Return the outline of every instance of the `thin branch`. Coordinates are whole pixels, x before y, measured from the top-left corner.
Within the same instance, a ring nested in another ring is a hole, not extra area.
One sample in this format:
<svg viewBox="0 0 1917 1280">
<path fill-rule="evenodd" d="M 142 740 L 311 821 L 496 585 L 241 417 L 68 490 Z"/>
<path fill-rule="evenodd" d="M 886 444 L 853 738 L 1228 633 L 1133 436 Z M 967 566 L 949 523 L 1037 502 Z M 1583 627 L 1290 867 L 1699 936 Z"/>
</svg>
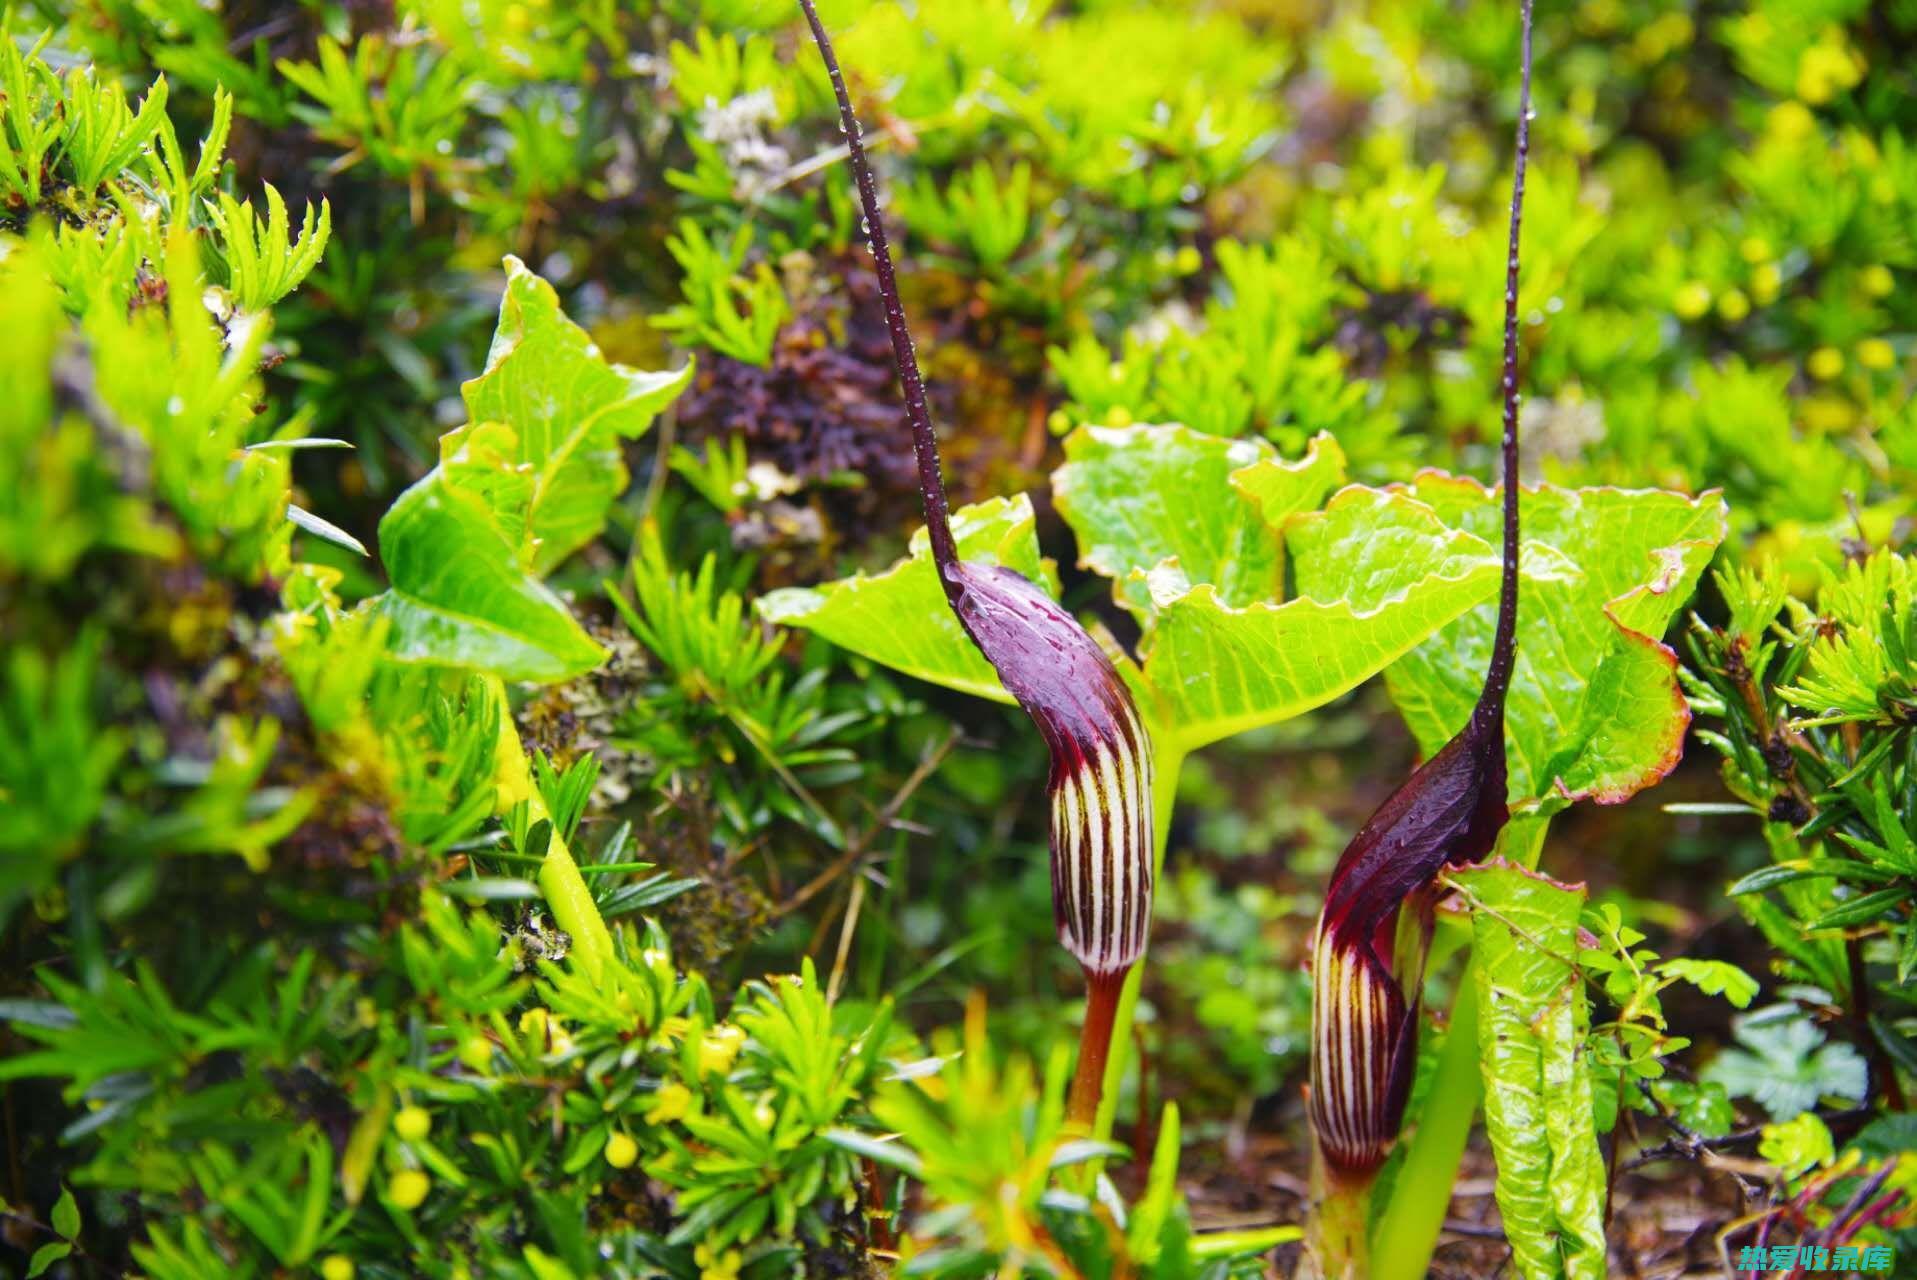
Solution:
<svg viewBox="0 0 1917 1280">
<path fill-rule="evenodd" d="M 799 909 L 830 885 L 864 857 L 879 834 L 890 827 L 909 798 L 937 768 L 958 740 L 956 729 L 928 753 L 881 810 L 874 822 L 837 858 L 790 897 L 773 908 L 772 919 L 781 918 Z"/>
<path fill-rule="evenodd" d="M 1685 1127 L 1671 1115 L 1664 1115 L 1664 1121 L 1678 1136 L 1658 1146 L 1639 1153 L 1623 1167 L 1626 1172 L 1651 1164 L 1674 1159 L 1698 1160 L 1707 1155 L 1750 1152 L 1756 1149 L 1763 1137 L 1765 1126 L 1756 1126 L 1717 1138 L 1705 1137 Z M 1812 1112 L 1830 1128 L 1834 1137 L 1842 1140 L 1863 1126 L 1875 1113 L 1869 1106 L 1841 1110 Z"/>
</svg>

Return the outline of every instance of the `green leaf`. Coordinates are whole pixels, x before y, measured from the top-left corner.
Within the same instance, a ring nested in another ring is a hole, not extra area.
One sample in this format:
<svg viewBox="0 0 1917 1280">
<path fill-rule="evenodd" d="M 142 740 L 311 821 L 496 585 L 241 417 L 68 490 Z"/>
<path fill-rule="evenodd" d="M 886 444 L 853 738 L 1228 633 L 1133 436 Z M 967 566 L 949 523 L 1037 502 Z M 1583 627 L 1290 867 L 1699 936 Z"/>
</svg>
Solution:
<svg viewBox="0 0 1917 1280">
<path fill-rule="evenodd" d="M 1447 527 L 1427 508 L 1404 495 L 1354 489 L 1334 499 L 1325 512 L 1288 515 L 1286 541 L 1297 561 L 1301 598 L 1233 605 L 1227 593 L 1275 592 L 1279 544 L 1230 484 L 1237 452 L 1178 428 L 1080 431 L 1065 488 L 1072 517 L 1090 543 L 1085 562 L 1123 578 L 1118 595 L 1146 619 L 1143 671 L 1115 658 L 1165 745 L 1179 753 L 1302 713 L 1349 691 L 1497 592 L 1500 563 L 1495 547 L 1473 534 Z M 945 687 L 1010 702 L 992 671 L 949 613 L 920 533 L 911 559 L 880 575 L 770 593 L 757 606 L 768 620 L 808 628 L 852 651 Z M 1030 502 L 1021 497 L 969 507 L 953 517 L 963 559 L 1004 563 L 1057 589 L 1033 538 Z M 1329 465 L 1323 452 L 1318 461 L 1301 464 L 1294 497 L 1281 493 L 1281 477 L 1268 474 L 1254 487 L 1278 507 L 1328 483 Z M 1119 474 L 1168 496 L 1125 504 L 1115 483 Z M 1265 569 L 1244 577 L 1228 563 L 1237 552 L 1263 547 Z M 1547 547 L 1527 558 L 1527 573 L 1568 572 Z M 1186 558 L 1234 585 L 1194 584 L 1181 566 Z M 1210 475 L 1216 495 L 1194 486 L 1188 468 Z M 1239 508 L 1223 521 L 1203 515 L 1221 501 Z M 1126 594 L 1134 586 L 1151 594 L 1147 605 Z"/>
<path fill-rule="evenodd" d="M 1819 916 L 1804 926 L 1807 931 L 1852 927 L 1872 921 L 1907 904 L 1911 896 L 1909 891 L 1900 885 L 1871 892 L 1846 901 Z"/>
<path fill-rule="evenodd" d="M 1162 720 L 1175 729 L 1181 749 L 1191 750 L 1242 731 L 1295 716 L 1341 695 L 1400 658 L 1441 628 L 1496 594 L 1499 573 L 1498 555 L 1484 540 L 1443 527 L 1429 512 L 1399 496 L 1354 488 L 1336 498 L 1325 511 L 1292 519 L 1288 539 L 1300 593 L 1294 600 L 1232 608 L 1208 585 L 1159 601 L 1159 623 L 1150 636 L 1144 678 L 1156 695 Z"/>
<path fill-rule="evenodd" d="M 1523 495 L 1524 542 L 1550 548 L 1574 571 L 1545 578 L 1527 574 L 1520 600 L 1517 663 L 1506 720 L 1512 801 L 1557 797 L 1617 803 L 1663 777 L 1677 763 L 1691 714 L 1676 679 L 1676 656 L 1659 640 L 1725 533 L 1725 505 L 1714 492 L 1692 499 L 1676 493 L 1611 489 L 1567 490 L 1546 486 Z M 1486 605 L 1391 668 L 1387 677 L 1392 696 L 1425 752 L 1434 751 L 1462 727 L 1478 695 L 1490 652 L 1496 606 Z M 1406 491 L 1430 506 L 1445 524 L 1496 540 L 1500 517 L 1497 494 L 1467 479 L 1425 472 Z"/>
<path fill-rule="evenodd" d="M 1779 886 L 1804 880 L 1821 878 L 1881 884 L 1893 878 L 1893 873 L 1863 862 L 1850 859 L 1812 859 L 1796 859 L 1764 867 L 1737 880 L 1726 889 L 1727 896 L 1737 897 L 1765 891 Z"/>
<path fill-rule="evenodd" d="M 1129 1247 L 1134 1260 L 1148 1266 L 1157 1261 L 1162 1247 L 1161 1238 L 1177 1204 L 1177 1174 L 1180 1152 L 1180 1131 L 1179 1112 L 1175 1103 L 1167 1103 L 1163 1110 L 1161 1124 L 1143 1194 L 1135 1202 L 1127 1231 Z"/>
<path fill-rule="evenodd" d="M 46 1244 L 38 1248 L 30 1258 L 26 1274 L 27 1280 L 31 1280 L 43 1274 L 56 1262 L 68 1256 L 71 1252 L 73 1246 L 65 1240 Z"/>
<path fill-rule="evenodd" d="M 1198 583 L 1211 584 L 1224 604 L 1238 607 L 1280 596 L 1280 539 L 1253 502 L 1229 483 L 1234 472 L 1277 463 L 1270 446 L 1259 440 L 1232 439 L 1199 433 L 1177 425 L 1141 425 L 1123 428 L 1088 426 L 1074 431 L 1064 443 L 1066 462 L 1052 477 L 1056 507 L 1079 539 L 1080 565 L 1113 580 L 1113 597 L 1146 627 L 1156 616 L 1156 597 L 1179 593 Z"/>
<path fill-rule="evenodd" d="M 1824 1034 L 1805 1016 L 1791 1007 L 1782 1006 L 1738 1018 L 1733 1031 L 1740 1047 L 1722 1051 L 1700 1074 L 1702 1079 L 1722 1085 L 1732 1097 L 1749 1098 L 1761 1104 L 1772 1117 L 1787 1118 L 1814 1108 L 1827 1094 L 1855 1101 L 1865 1097 L 1867 1076 L 1864 1058 L 1847 1042 L 1827 1042 Z"/>
<path fill-rule="evenodd" d="M 363 556 L 368 555 L 367 548 L 349 533 L 321 517 L 289 502 L 286 508 L 287 519 L 297 527 L 324 540 Z"/>
<path fill-rule="evenodd" d="M 67 1240 L 75 1240 L 81 1231 L 82 1222 L 76 1201 L 70 1188 L 63 1188 L 52 1210 L 51 1217 L 51 1225 L 57 1234 Z"/>
<path fill-rule="evenodd" d="M 472 444 L 474 432 L 486 431 L 485 448 L 522 467 L 525 483 L 511 494 L 522 509 L 512 522 L 526 540 L 517 547 L 527 565 L 541 576 L 600 533 L 609 507 L 629 482 L 618 442 L 642 436 L 659 412 L 691 382 L 692 362 L 676 371 L 643 371 L 608 362 L 586 332 L 563 314 L 554 289 L 515 257 L 506 257 L 507 283 L 485 371 L 462 388 L 472 426 L 450 433 L 442 443 L 442 466 Z M 467 480 L 455 464 L 449 466 L 461 484 Z M 497 473 L 489 457 L 481 474 Z M 509 431 L 488 430 L 489 424 L 503 424 Z"/>
<path fill-rule="evenodd" d="M 391 620 L 387 651 L 394 661 L 458 667 L 495 674 L 508 679 L 552 682 L 590 671 L 604 658 L 604 651 L 585 634 L 562 601 L 518 563 L 514 547 L 482 499 L 435 471 L 403 493 L 379 523 L 379 545 L 392 587 L 374 606 L 379 614 Z"/>
<path fill-rule="evenodd" d="M 1760 989 L 1758 982 L 1742 969 L 1727 962 L 1703 959 L 1677 958 L 1660 963 L 1656 970 L 1660 975 L 1688 982 L 1707 995 L 1721 995 L 1737 1009 L 1747 1008 Z"/>
<path fill-rule="evenodd" d="M 1706 1137 L 1721 1137 L 1731 1133 L 1737 1117 L 1726 1090 L 1719 1084 L 1707 1082 L 1694 1083 L 1667 1077 L 1650 1082 L 1649 1087 L 1656 1098 L 1673 1109 L 1679 1122 L 1692 1131 Z"/>
<path fill-rule="evenodd" d="M 1317 509 L 1345 480 L 1346 458 L 1334 437 L 1324 431 L 1310 439 L 1304 456 L 1293 463 L 1270 457 L 1232 474 L 1230 484 L 1256 505 L 1267 524 L 1281 530 L 1292 516 Z"/>
<path fill-rule="evenodd" d="M 1789 1177 L 1798 1177 L 1812 1168 L 1828 1164 L 1835 1159 L 1834 1138 L 1825 1124 L 1815 1113 L 1805 1112 L 1780 1123 L 1765 1125 L 1760 1139 L 1759 1154 L 1761 1158 L 1775 1165 Z"/>
<path fill-rule="evenodd" d="M 1602 1280 L 1607 1271 L 1604 1228 L 1605 1168 L 1597 1141 L 1589 1060 L 1582 1050 L 1590 1025 L 1585 986 L 1573 963 L 1585 891 L 1501 862 L 1451 873 L 1472 899 L 1475 952 L 1472 969 L 1480 1011 L 1478 1029 L 1486 1124 L 1497 1162 L 1496 1194 L 1517 1270 L 1528 1279 Z"/>
<path fill-rule="evenodd" d="M 923 528 L 913 534 L 908 558 L 877 576 L 860 575 L 812 588 L 785 588 L 768 593 L 756 602 L 760 615 L 771 622 L 808 629 L 848 650 L 933 684 L 1007 703 L 1014 701 L 953 616 L 939 584 Z M 1029 498 L 1019 495 L 971 505 L 952 513 L 952 527 L 962 560 L 1007 566 L 1057 594 L 1056 571 L 1039 554 Z"/>
</svg>

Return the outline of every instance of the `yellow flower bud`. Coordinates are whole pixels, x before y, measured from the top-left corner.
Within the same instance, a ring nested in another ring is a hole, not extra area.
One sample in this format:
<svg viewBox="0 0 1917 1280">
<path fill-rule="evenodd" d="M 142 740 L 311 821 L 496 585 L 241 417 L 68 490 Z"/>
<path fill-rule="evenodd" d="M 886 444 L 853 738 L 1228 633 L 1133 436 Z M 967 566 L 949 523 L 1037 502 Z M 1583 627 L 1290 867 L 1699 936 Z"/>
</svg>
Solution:
<svg viewBox="0 0 1917 1280">
<path fill-rule="evenodd" d="M 604 1158 L 610 1166 L 616 1169 L 625 1169 L 631 1167 L 636 1161 L 638 1154 L 638 1146 L 635 1140 L 626 1134 L 615 1131 L 609 1138 L 604 1149 Z"/>
<path fill-rule="evenodd" d="M 1113 406 L 1106 415 L 1106 425 L 1115 428 L 1122 428 L 1129 427 L 1133 422 L 1133 416 L 1125 406 Z"/>
<path fill-rule="evenodd" d="M 724 1250 L 723 1254 L 702 1244 L 695 1252 L 695 1264 L 700 1266 L 700 1280 L 736 1280 L 743 1261 L 742 1252 L 736 1248 Z"/>
<path fill-rule="evenodd" d="M 457 1053 L 460 1061 L 473 1071 L 485 1071 L 492 1065 L 493 1047 L 490 1041 L 483 1035 L 476 1034 L 466 1038 L 460 1042 Z"/>
<path fill-rule="evenodd" d="M 409 1142 L 423 1141 L 428 1135 L 431 1127 L 431 1116 L 424 1108 L 409 1105 L 401 1109 L 395 1116 L 393 1125 L 395 1133 L 403 1140 Z"/>
<path fill-rule="evenodd" d="M 1839 92 L 1850 88 L 1858 82 L 1862 75 L 1861 59 L 1856 57 L 1845 42 L 1841 30 L 1833 28 L 1824 39 L 1804 50 L 1799 59 L 1795 88 L 1798 97 L 1807 103 L 1820 104 L 1828 102 Z"/>
<path fill-rule="evenodd" d="M 1815 117 L 1803 103 L 1795 101 L 1786 101 L 1775 106 L 1768 112 L 1766 123 L 1767 131 L 1780 141 L 1798 141 L 1808 136 L 1817 129 Z"/>
<path fill-rule="evenodd" d="M 1733 324 L 1740 322 L 1750 314 L 1751 305 L 1747 296 L 1740 289 L 1732 288 L 1719 297 L 1717 301 L 1717 309 L 1721 317 L 1726 321 Z"/>
<path fill-rule="evenodd" d="M 1773 249 L 1768 240 L 1760 236 L 1753 235 L 1745 237 L 1740 243 L 1739 252 L 1745 261 L 1753 266 L 1769 261 L 1773 256 Z"/>
<path fill-rule="evenodd" d="M 1826 346 L 1817 349 L 1809 356 L 1806 367 L 1811 376 L 1819 380 L 1828 381 L 1840 375 L 1844 366 L 1844 358 L 1841 352 L 1832 347 Z"/>
<path fill-rule="evenodd" d="M 1202 257 L 1194 246 L 1186 245 L 1179 248 L 1174 257 L 1174 270 L 1181 275 L 1190 275 L 1198 271 L 1202 265 Z"/>
<path fill-rule="evenodd" d="M 1865 368 L 1880 371 L 1892 368 L 1896 362 L 1896 354 L 1890 343 L 1882 338 L 1871 338 L 1863 341 L 1857 346 L 1857 359 L 1859 364 Z"/>
<path fill-rule="evenodd" d="M 1677 315 L 1684 320 L 1695 320 L 1703 316 L 1711 306 L 1712 296 L 1709 287 L 1701 281 L 1693 280 L 1682 286 L 1674 296 L 1672 306 Z"/>
<path fill-rule="evenodd" d="M 573 1044 L 561 1021 L 542 1006 L 525 1011 L 519 1020 L 518 1027 L 521 1033 L 534 1041 L 536 1047 L 546 1054 L 561 1055 L 570 1052 Z"/>
<path fill-rule="evenodd" d="M 350 1258 L 339 1254 L 331 1254 L 321 1261 L 319 1269 L 322 1280 L 353 1280 L 355 1273 L 355 1265 Z"/>
<path fill-rule="evenodd" d="M 1781 289 L 1782 277 L 1780 268 L 1774 263 L 1766 263 L 1757 267 L 1752 276 L 1751 291 L 1760 304 L 1767 304 L 1776 299 Z"/>
<path fill-rule="evenodd" d="M 744 1031 L 735 1026 L 723 1024 L 713 1028 L 702 1037 L 698 1051 L 700 1071 L 704 1074 L 724 1074 L 729 1072 L 740 1051 L 746 1038 Z"/>
<path fill-rule="evenodd" d="M 1861 273 L 1860 282 L 1865 292 L 1873 298 L 1886 298 L 1895 290 L 1895 279 L 1890 269 L 1882 264 L 1875 264 L 1868 267 Z"/>
<path fill-rule="evenodd" d="M 424 1172 L 413 1169 L 406 1169 L 394 1174 L 388 1181 L 387 1198 L 394 1207 L 409 1211 L 423 1203 L 430 1191 L 430 1180 Z"/>
<path fill-rule="evenodd" d="M 678 1082 L 669 1082 L 660 1088 L 646 1114 L 648 1122 L 657 1125 L 679 1120 L 689 1112 L 693 1099 L 690 1089 Z"/>
</svg>

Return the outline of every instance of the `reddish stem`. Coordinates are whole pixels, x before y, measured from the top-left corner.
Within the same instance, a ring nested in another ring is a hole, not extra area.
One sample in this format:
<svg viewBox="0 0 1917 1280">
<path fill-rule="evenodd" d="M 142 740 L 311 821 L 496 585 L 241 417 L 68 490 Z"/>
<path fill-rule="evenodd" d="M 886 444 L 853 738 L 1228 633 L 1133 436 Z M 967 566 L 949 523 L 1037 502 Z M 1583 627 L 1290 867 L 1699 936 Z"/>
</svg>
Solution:
<svg viewBox="0 0 1917 1280">
<path fill-rule="evenodd" d="M 1076 1068 L 1067 1104 L 1067 1122 L 1089 1131 L 1094 1125 L 1099 1107 L 1118 1005 L 1128 967 L 1110 973 L 1098 974 L 1087 971 L 1087 1003 Z"/>
</svg>

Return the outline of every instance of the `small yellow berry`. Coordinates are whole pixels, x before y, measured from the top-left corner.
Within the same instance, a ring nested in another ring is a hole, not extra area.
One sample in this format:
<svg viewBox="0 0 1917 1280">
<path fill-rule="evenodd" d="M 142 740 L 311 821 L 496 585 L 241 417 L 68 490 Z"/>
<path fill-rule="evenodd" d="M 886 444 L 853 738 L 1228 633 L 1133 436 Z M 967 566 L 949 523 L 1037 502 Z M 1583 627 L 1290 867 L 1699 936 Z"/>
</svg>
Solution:
<svg viewBox="0 0 1917 1280">
<path fill-rule="evenodd" d="M 1896 353 L 1889 342 L 1881 338 L 1871 338 L 1863 341 L 1857 346 L 1857 355 L 1858 363 L 1868 369 L 1881 371 L 1892 368 L 1896 362 Z"/>
<path fill-rule="evenodd" d="M 408 1211 L 418 1207 L 426 1198 L 430 1190 L 430 1180 L 424 1172 L 412 1169 L 406 1169 L 392 1175 L 387 1185 L 387 1198 L 394 1207 Z"/>
<path fill-rule="evenodd" d="M 1807 361 L 1808 372 L 1816 379 L 1826 381 L 1833 379 L 1840 375 L 1844 366 L 1844 356 L 1834 347 L 1824 346 L 1812 352 Z"/>
<path fill-rule="evenodd" d="M 1751 265 L 1761 264 L 1771 259 L 1773 255 L 1773 249 L 1768 240 L 1760 236 L 1752 235 L 1744 238 L 1740 243 L 1739 250 L 1744 260 Z"/>
<path fill-rule="evenodd" d="M 653 1124 L 664 1124 L 680 1119 L 689 1112 L 693 1099 L 690 1089 L 678 1082 L 670 1082 L 660 1088 L 646 1114 L 647 1120 Z"/>
<path fill-rule="evenodd" d="M 704 1244 L 695 1249 L 695 1264 L 701 1268 L 700 1274 L 701 1280 L 736 1280 L 743 1261 L 743 1255 L 739 1249 L 728 1249 L 721 1253 Z"/>
<path fill-rule="evenodd" d="M 1781 291 L 1782 275 L 1780 268 L 1774 263 L 1764 263 L 1756 268 L 1752 275 L 1751 290 L 1758 302 L 1764 304 L 1774 301 Z"/>
<path fill-rule="evenodd" d="M 318 1270 L 323 1280 L 353 1280 L 355 1273 L 355 1264 L 350 1258 L 339 1254 L 332 1254 L 323 1259 Z"/>
<path fill-rule="evenodd" d="M 1816 119 L 1807 106 L 1797 101 L 1785 101 L 1773 107 L 1767 115 L 1767 128 L 1772 135 L 1784 141 L 1795 141 L 1806 137 L 1816 129 Z"/>
<path fill-rule="evenodd" d="M 1072 420 L 1069 414 L 1062 408 L 1053 411 L 1048 417 L 1047 426 L 1050 433 L 1056 436 L 1066 435 L 1072 428 Z"/>
<path fill-rule="evenodd" d="M 635 1140 L 626 1134 L 614 1132 L 609 1138 L 604 1149 L 604 1157 L 608 1165 L 616 1169 L 625 1169 L 630 1167 L 636 1162 L 638 1154 L 638 1146 Z"/>
<path fill-rule="evenodd" d="M 562 1056 L 571 1051 L 572 1041 L 561 1021 L 542 1006 L 525 1011 L 519 1020 L 518 1027 L 519 1031 L 533 1041 L 536 1048 L 549 1055 Z"/>
<path fill-rule="evenodd" d="M 730 1071 L 746 1039 L 745 1032 L 736 1026 L 723 1024 L 708 1031 L 701 1039 L 698 1052 L 699 1067 L 702 1074 L 724 1074 Z"/>
<path fill-rule="evenodd" d="M 1731 288 L 1717 299 L 1717 309 L 1721 317 L 1728 322 L 1734 324 L 1740 322 L 1750 314 L 1751 306 L 1748 297 L 1739 289 Z"/>
<path fill-rule="evenodd" d="M 1895 279 L 1889 268 L 1881 264 L 1875 264 L 1862 271 L 1860 281 L 1865 292 L 1873 298 L 1886 298 L 1895 290 Z"/>
<path fill-rule="evenodd" d="M 394 1131 L 403 1140 L 409 1142 L 421 1142 L 428 1136 L 431 1128 L 431 1117 L 429 1112 L 419 1106 L 406 1106 L 397 1113 L 394 1119 Z"/>
<path fill-rule="evenodd" d="M 1839 31 L 1804 50 L 1799 59 L 1795 88 L 1797 96 L 1805 102 L 1816 104 L 1828 103 L 1838 92 L 1852 88 L 1861 77 L 1862 68 Z"/>
<path fill-rule="evenodd" d="M 1106 415 L 1105 424 L 1110 427 L 1117 428 L 1126 428 L 1133 424 L 1133 418 L 1131 412 L 1123 405 L 1110 408 Z"/>
<path fill-rule="evenodd" d="M 1677 315 L 1684 320 L 1695 320 L 1703 316 L 1711 307 L 1712 297 L 1709 287 L 1701 281 L 1693 280 L 1682 286 L 1674 296 L 1672 306 Z"/>
<path fill-rule="evenodd" d="M 1174 268 L 1179 275 L 1190 275 L 1198 271 L 1202 265 L 1202 256 L 1196 248 L 1186 244 L 1178 249 L 1174 258 Z"/>
<path fill-rule="evenodd" d="M 458 1048 L 458 1057 L 463 1064 L 473 1071 L 485 1071 L 491 1066 L 493 1058 L 493 1046 L 485 1036 L 475 1034 L 461 1041 Z"/>
</svg>

